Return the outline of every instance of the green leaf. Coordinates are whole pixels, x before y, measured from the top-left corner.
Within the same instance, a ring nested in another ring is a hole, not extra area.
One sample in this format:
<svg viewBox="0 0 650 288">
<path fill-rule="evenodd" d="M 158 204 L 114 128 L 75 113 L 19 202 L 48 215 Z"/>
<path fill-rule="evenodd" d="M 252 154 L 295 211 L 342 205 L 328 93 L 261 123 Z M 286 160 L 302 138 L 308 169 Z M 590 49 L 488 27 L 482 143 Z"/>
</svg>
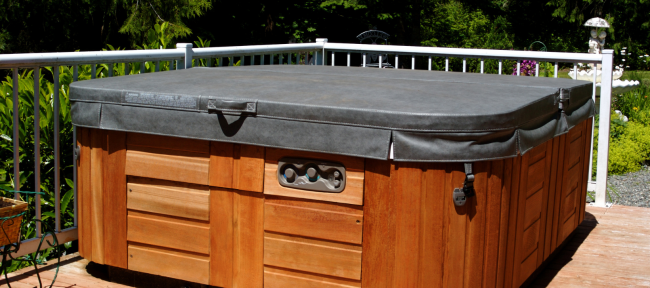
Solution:
<svg viewBox="0 0 650 288">
<path fill-rule="evenodd" d="M 71 189 L 65 193 L 61 199 L 60 206 L 60 210 L 62 211 L 66 211 L 67 209 L 67 207 L 74 194 L 74 191 Z"/>
<path fill-rule="evenodd" d="M 45 220 L 49 218 L 56 218 L 55 215 L 55 213 L 50 211 L 46 211 L 48 212 L 42 212 L 41 215 L 41 219 L 44 220 Z"/>
</svg>

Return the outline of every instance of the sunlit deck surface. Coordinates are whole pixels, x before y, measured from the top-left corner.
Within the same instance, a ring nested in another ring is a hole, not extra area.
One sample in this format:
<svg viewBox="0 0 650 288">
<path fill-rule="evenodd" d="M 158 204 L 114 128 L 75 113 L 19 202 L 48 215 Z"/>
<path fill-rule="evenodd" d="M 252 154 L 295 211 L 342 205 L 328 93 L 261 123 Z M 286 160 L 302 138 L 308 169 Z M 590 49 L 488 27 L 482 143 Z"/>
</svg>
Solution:
<svg viewBox="0 0 650 288">
<path fill-rule="evenodd" d="M 585 220 L 576 230 L 573 236 L 531 283 L 531 287 L 650 287 L 650 209 L 616 205 L 610 208 L 587 207 Z M 91 263 L 75 254 L 63 257 L 61 267 L 54 287 L 189 287 L 207 287 L 202 285 L 169 278 L 161 277 Z M 38 287 L 38 281 L 32 267 L 9 274 L 12 288 Z M 49 286 L 56 268 L 55 261 L 50 261 L 48 264 L 39 268 L 44 284 Z M 0 287 L 7 287 L 3 277 Z"/>
</svg>

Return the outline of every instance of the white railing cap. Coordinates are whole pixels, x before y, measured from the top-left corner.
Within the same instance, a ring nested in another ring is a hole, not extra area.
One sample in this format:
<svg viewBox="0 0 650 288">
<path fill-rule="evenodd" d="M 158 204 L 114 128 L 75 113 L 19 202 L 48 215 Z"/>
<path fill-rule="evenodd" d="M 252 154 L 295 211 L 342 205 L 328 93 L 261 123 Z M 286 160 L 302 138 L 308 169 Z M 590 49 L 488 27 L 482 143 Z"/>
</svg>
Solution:
<svg viewBox="0 0 650 288">
<path fill-rule="evenodd" d="M 130 50 L 108 51 L 80 52 L 37 53 L 8 54 L 0 55 L 0 69 L 36 67 L 64 65 L 73 65 L 99 63 L 137 62 L 179 58 L 183 57 L 184 53 L 180 50 L 176 49 L 154 49 L 150 50 Z"/>
<path fill-rule="evenodd" d="M 512 50 L 479 49 L 459 48 L 433 47 L 410 46 L 388 45 L 355 44 L 335 43 L 324 43 L 324 48 L 331 51 L 350 52 L 368 52 L 409 55 L 425 55 L 453 57 L 480 58 L 509 59 L 515 60 L 518 59 L 524 59 L 539 60 L 555 62 L 602 62 L 602 55 L 598 54 L 559 52 L 526 51 Z"/>
<path fill-rule="evenodd" d="M 193 48 L 193 58 L 217 57 L 232 56 L 242 56 L 253 55 L 268 54 L 292 52 L 298 52 L 319 50 L 323 48 L 323 42 L 313 42 L 311 43 L 279 44 L 269 45 L 259 45 L 237 46 L 218 47 L 198 48 Z"/>
</svg>

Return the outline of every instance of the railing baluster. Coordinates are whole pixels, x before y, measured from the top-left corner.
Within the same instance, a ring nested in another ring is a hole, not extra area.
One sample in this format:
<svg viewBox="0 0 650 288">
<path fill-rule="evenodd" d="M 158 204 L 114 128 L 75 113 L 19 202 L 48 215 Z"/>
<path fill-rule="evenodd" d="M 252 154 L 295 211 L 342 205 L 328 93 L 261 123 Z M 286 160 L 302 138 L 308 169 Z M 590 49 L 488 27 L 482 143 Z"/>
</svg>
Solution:
<svg viewBox="0 0 650 288">
<path fill-rule="evenodd" d="M 264 63 L 265 59 L 265 55 L 263 53 L 260 58 L 260 65 L 265 65 Z"/>
<path fill-rule="evenodd" d="M 378 67 L 381 68 L 382 68 L 382 60 L 383 62 L 382 58 L 382 54 L 379 54 L 379 60 L 378 58 L 379 62 Z"/>
<path fill-rule="evenodd" d="M 124 76 L 128 76 L 130 73 L 130 64 L 129 62 L 125 62 L 124 65 Z"/>
<path fill-rule="evenodd" d="M 146 61 L 142 61 L 144 62 L 141 62 L 140 74 L 144 74 L 146 71 Z"/>
<path fill-rule="evenodd" d="M 72 127 L 73 137 L 73 177 L 73 183 L 74 187 L 72 187 L 73 191 L 73 226 L 76 227 L 78 226 L 78 205 L 77 198 L 78 200 L 77 191 L 77 167 L 76 156 L 74 152 L 77 145 L 77 134 L 76 127 L 74 126 Z M 40 219 L 41 215 L 40 208 L 40 195 L 36 194 L 36 199 L 37 210 L 36 214 L 38 218 L 36 219 Z M 73 80 L 74 82 L 78 81 L 78 67 L 76 64 L 73 69 L 73 73 L 74 75 Z M 39 180 L 35 182 L 35 186 L 39 188 L 39 189 L 34 191 L 40 192 L 40 175 L 39 173 Z M 37 151 L 38 147 L 36 134 L 35 137 L 35 151 Z M 37 222 L 37 231 L 41 232 L 40 231 L 40 223 Z M 38 112 L 35 112 L 35 121 L 38 122 L 36 116 Z M 38 132 L 36 124 L 34 130 Z M 40 238 L 40 233 L 36 236 Z M 35 163 L 39 163 L 37 160 Z M 40 132 L 39 137 L 40 139 Z M 39 157 L 40 159 L 40 152 Z"/>
<path fill-rule="evenodd" d="M 395 56 L 395 65 L 394 69 L 398 69 L 399 61 L 399 56 L 397 53 Z"/>
<path fill-rule="evenodd" d="M 363 53 L 362 67 L 366 67 L 366 53 Z"/>
<path fill-rule="evenodd" d="M 96 64 L 92 64 L 90 65 L 91 67 L 91 79 L 95 79 L 96 77 Z"/>
<path fill-rule="evenodd" d="M 73 82 L 79 81 L 78 80 L 78 65 L 73 65 Z M 41 69 L 37 67 L 35 68 L 34 69 L 34 70 Z"/>
<path fill-rule="evenodd" d="M 502 65 L 503 59 L 499 59 L 498 64 L 498 74 L 501 75 L 502 75 Z"/>
<path fill-rule="evenodd" d="M 480 61 L 480 73 L 483 74 L 484 74 L 484 59 L 481 58 Z"/>
<path fill-rule="evenodd" d="M 155 64 L 155 72 L 159 72 L 160 70 L 160 61 L 156 61 Z"/>
<path fill-rule="evenodd" d="M 61 231 L 60 218 L 60 156 L 59 152 L 60 148 L 60 129 L 59 125 L 60 111 L 60 106 L 59 91 L 60 87 L 59 70 L 59 66 L 53 66 L 54 76 L 53 75 L 54 86 L 54 103 L 53 107 L 54 133 L 54 179 L 55 213 L 55 230 L 57 233 Z"/>
<path fill-rule="evenodd" d="M 228 56 L 228 66 L 232 66 L 234 65 L 233 60 L 234 62 L 234 56 L 230 56 L 229 58 Z"/>
<path fill-rule="evenodd" d="M 351 55 L 349 51 L 347 54 L 347 67 L 350 67 L 350 55 Z"/>
<path fill-rule="evenodd" d="M 521 68 L 520 70 L 521 63 L 520 59 L 517 59 L 517 68 L 516 75 L 519 76 L 520 76 L 520 74 Z"/>
<path fill-rule="evenodd" d="M 270 63 L 268 64 L 273 65 L 274 65 L 274 58 L 275 54 L 270 54 Z"/>
<path fill-rule="evenodd" d="M 429 55 L 428 58 L 428 70 L 431 71 L 432 69 L 432 56 Z"/>
<path fill-rule="evenodd" d="M 574 80 L 578 80 L 577 77 L 578 76 L 577 69 L 578 71 L 577 67 L 577 63 L 574 62 L 574 67 L 573 65 L 574 69 Z"/>
<path fill-rule="evenodd" d="M 215 61 L 218 61 L 218 67 L 222 67 L 223 65 L 224 58 L 222 57 L 218 57 L 220 58 L 215 58 Z"/>
<path fill-rule="evenodd" d="M 465 73 L 466 73 L 466 58 L 463 58 L 462 72 Z"/>
<path fill-rule="evenodd" d="M 554 78 L 558 78 L 558 62 L 555 62 L 554 71 Z"/>
<path fill-rule="evenodd" d="M 536 63 L 535 77 L 539 77 L 539 63 L 537 60 Z"/>
<path fill-rule="evenodd" d="M 446 57 L 445 60 L 445 72 L 448 72 L 449 70 L 449 57 Z"/>
<path fill-rule="evenodd" d="M 335 53 L 333 50 L 331 53 L 331 66 L 335 66 Z"/>
<path fill-rule="evenodd" d="M 20 191 L 19 156 L 19 96 L 19 79 L 18 68 L 12 68 L 13 76 L 13 117 L 13 140 L 14 148 L 13 153 L 14 175 L 14 190 Z M 14 198 L 18 200 L 20 196 L 18 193 L 14 193 Z"/>
<path fill-rule="evenodd" d="M 245 64 L 245 56 L 243 55 L 239 58 L 241 59 L 240 62 L 240 66 L 244 66 Z M 251 62 L 252 64 L 252 61 Z"/>
<path fill-rule="evenodd" d="M 34 86 L 34 192 L 40 192 L 41 177 L 40 164 L 40 88 L 40 67 L 35 67 L 33 72 Z M 35 194 L 35 219 L 41 220 L 41 211 L 40 194 Z M 36 220 L 36 237 L 41 237 L 41 223 Z M 76 184 L 76 168 L 74 171 L 75 181 Z"/>
<path fill-rule="evenodd" d="M 412 55 L 411 60 L 411 70 L 415 70 L 415 55 Z"/>
<path fill-rule="evenodd" d="M 114 64 L 113 63 L 109 63 L 111 64 L 108 64 L 108 77 L 112 77 L 113 75 Z"/>
</svg>

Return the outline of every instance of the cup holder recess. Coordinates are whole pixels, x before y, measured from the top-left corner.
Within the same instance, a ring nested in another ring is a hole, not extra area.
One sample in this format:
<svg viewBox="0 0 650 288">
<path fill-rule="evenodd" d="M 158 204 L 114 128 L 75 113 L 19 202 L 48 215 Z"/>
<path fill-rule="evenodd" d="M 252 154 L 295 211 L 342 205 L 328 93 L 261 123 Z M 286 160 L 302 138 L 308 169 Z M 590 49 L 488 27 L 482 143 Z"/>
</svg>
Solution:
<svg viewBox="0 0 650 288">
<path fill-rule="evenodd" d="M 293 158 L 286 157 L 279 160 L 277 174 L 278 180 L 280 185 L 285 187 L 322 192 L 335 193 L 339 193 L 345 189 L 345 167 L 339 163 L 313 159 Z"/>
</svg>

